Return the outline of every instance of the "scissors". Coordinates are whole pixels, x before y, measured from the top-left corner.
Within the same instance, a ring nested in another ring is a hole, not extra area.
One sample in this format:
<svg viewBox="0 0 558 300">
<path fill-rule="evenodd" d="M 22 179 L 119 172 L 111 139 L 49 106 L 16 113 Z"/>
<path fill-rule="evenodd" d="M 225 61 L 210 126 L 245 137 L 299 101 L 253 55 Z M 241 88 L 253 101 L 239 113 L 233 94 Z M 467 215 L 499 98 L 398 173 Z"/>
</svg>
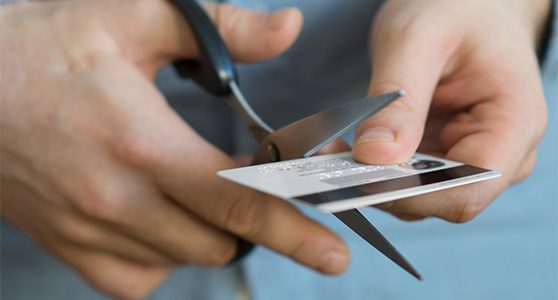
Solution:
<svg viewBox="0 0 558 300">
<path fill-rule="evenodd" d="M 172 1 L 183 15 L 190 26 L 198 45 L 200 56 L 199 60 L 180 60 L 173 63 L 174 67 L 182 78 L 191 78 L 212 94 L 225 98 L 227 102 L 243 121 L 260 144 L 252 164 L 259 164 L 312 156 L 324 146 L 338 138 L 358 123 L 380 110 L 404 94 L 403 90 L 353 101 L 312 115 L 275 130 L 266 124 L 251 107 L 239 88 L 235 66 L 227 49 L 217 30 L 205 12 L 195 0 L 174 0 Z M 353 209 L 333 214 L 342 222 L 375 248 L 412 275 L 421 281 L 422 277 L 404 257 L 357 209 Z M 232 261 L 237 261 L 250 252 L 254 245 L 239 238 L 237 255 Z M 320 193 L 318 201 L 327 201 L 327 197 Z"/>
</svg>

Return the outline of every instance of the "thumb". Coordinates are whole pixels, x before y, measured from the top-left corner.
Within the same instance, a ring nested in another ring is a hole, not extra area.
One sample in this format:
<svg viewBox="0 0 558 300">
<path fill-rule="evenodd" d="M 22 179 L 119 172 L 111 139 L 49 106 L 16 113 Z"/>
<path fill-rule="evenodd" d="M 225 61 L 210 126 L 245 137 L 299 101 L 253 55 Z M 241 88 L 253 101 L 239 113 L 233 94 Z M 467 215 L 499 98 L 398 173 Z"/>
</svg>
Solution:
<svg viewBox="0 0 558 300">
<path fill-rule="evenodd" d="M 284 51 L 294 42 L 300 31 L 302 24 L 302 14 L 297 8 L 288 8 L 272 13 L 267 14 L 233 6 L 228 4 L 204 4 L 203 7 L 219 32 L 233 58 L 240 61 L 259 61 L 272 58 Z M 198 56 L 198 51 L 195 39 L 184 16 L 179 12 L 177 8 L 168 1 L 162 1 L 164 8 L 161 14 L 161 23 L 150 30 L 152 43 L 151 57 L 162 59 L 167 63 L 178 58 L 194 58 Z"/>
<path fill-rule="evenodd" d="M 376 25 L 372 37 L 372 81 L 370 87 L 369 94 L 378 94 L 403 89 L 407 91 L 406 95 L 363 122 L 356 128 L 355 139 L 352 152 L 355 159 L 362 162 L 372 164 L 386 164 L 397 163 L 407 160 L 416 150 L 422 138 L 431 100 L 435 89 L 443 70 L 447 54 L 441 53 L 443 47 L 436 46 L 435 38 L 418 30 L 408 34 L 407 26 L 393 26 L 393 24 L 382 24 L 381 17 Z"/>
</svg>

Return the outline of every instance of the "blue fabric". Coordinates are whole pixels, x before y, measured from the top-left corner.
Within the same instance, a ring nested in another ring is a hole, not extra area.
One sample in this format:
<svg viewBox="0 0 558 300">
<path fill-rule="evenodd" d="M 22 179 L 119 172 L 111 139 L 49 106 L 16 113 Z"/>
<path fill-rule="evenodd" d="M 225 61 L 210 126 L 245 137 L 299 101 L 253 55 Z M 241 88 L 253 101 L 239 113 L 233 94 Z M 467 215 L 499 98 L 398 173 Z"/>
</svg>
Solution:
<svg viewBox="0 0 558 300">
<path fill-rule="evenodd" d="M 257 299 L 544 299 L 558 299 L 558 206 L 558 46 L 555 39 L 544 69 L 544 82 L 549 108 L 549 127 L 541 144 L 537 167 L 529 179 L 509 189 L 479 217 L 470 223 L 457 225 L 433 219 L 415 223 L 406 223 L 374 209 L 364 210 L 367 216 L 405 255 L 425 277 L 424 282 L 418 282 L 356 236 L 330 215 L 304 209 L 306 213 L 340 234 L 350 246 L 353 261 L 348 272 L 338 277 L 322 276 L 260 247 L 240 265 L 221 269 L 183 268 L 176 271 L 150 298 L 155 299 L 233 299 L 239 286 L 240 274 L 244 273 L 252 298 Z M 377 1 L 351 1 L 351 5 L 335 0 L 270 0 L 257 2 L 236 0 L 253 5 L 260 10 L 274 10 L 282 6 L 299 5 L 305 14 L 305 26 L 301 37 L 294 47 L 279 59 L 261 64 L 240 67 L 241 84 L 249 99 L 255 100 L 256 109 L 275 127 L 333 104 L 340 99 L 351 99 L 365 94 L 368 82 L 367 39 L 369 23 L 378 5 Z M 90 288 L 68 268 L 49 255 L 13 226 L 2 221 L 1 232 L 1 299 L 105 299 Z M 229 152 L 249 151 L 255 145 L 245 137 L 249 134 L 239 125 L 220 99 L 208 96 L 192 84 L 179 81 L 169 69 L 159 75 L 158 83 L 171 103 L 184 117 L 186 121 L 210 140 Z"/>
</svg>

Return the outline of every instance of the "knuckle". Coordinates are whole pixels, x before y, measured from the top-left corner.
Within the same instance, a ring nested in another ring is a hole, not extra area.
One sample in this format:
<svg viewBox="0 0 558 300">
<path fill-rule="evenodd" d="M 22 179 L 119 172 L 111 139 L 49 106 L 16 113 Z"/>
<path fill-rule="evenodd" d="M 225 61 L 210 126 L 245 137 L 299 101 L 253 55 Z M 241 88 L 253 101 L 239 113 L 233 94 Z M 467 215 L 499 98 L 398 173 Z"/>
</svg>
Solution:
<svg viewBox="0 0 558 300">
<path fill-rule="evenodd" d="M 257 193 L 246 193 L 245 195 L 239 196 L 232 200 L 225 216 L 223 227 L 241 236 L 248 237 L 254 237 L 258 235 L 262 226 L 261 210 L 261 205 L 263 205 L 263 201 L 261 201 L 256 197 Z"/>
<path fill-rule="evenodd" d="M 460 224 L 468 222 L 472 220 L 478 216 L 487 206 L 487 202 L 483 198 L 478 190 L 475 191 L 477 192 L 472 195 L 468 193 L 468 198 L 462 198 L 458 199 L 455 209 L 450 210 L 441 217 L 451 222 Z"/>
<path fill-rule="evenodd" d="M 119 159 L 132 166 L 142 170 L 146 170 L 153 169 L 157 164 L 161 156 L 155 143 L 151 142 L 145 135 L 137 132 L 138 130 L 135 125 L 131 127 L 117 138 L 114 142 L 116 150 L 116 154 Z"/>
<path fill-rule="evenodd" d="M 122 210 L 122 200 L 119 194 L 107 187 L 97 187 L 90 193 L 77 201 L 77 207 L 78 211 L 87 216 L 97 219 L 107 221 L 114 221 L 120 218 Z"/>
</svg>

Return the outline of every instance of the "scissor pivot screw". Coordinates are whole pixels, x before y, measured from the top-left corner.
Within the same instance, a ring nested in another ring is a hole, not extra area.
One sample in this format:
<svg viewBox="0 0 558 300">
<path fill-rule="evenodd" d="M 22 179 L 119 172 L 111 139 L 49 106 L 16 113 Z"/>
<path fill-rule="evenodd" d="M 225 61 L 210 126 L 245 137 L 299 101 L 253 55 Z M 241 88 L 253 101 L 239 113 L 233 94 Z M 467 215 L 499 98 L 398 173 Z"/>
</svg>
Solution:
<svg viewBox="0 0 558 300">
<path fill-rule="evenodd" d="M 280 160 L 279 153 L 275 144 L 271 143 L 267 146 L 268 157 L 271 162 L 276 162 Z"/>
</svg>

